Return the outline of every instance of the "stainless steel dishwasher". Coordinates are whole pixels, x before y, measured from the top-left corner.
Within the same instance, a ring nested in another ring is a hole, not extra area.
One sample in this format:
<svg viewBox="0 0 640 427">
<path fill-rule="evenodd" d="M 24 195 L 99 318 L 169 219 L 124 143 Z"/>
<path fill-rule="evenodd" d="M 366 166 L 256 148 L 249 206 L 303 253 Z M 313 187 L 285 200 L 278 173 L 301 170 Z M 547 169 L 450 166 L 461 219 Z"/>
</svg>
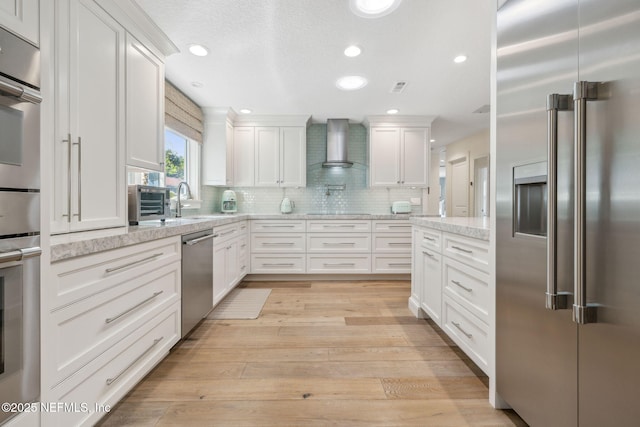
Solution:
<svg viewBox="0 0 640 427">
<path fill-rule="evenodd" d="M 213 304 L 213 230 L 209 229 L 182 236 L 182 297 L 181 304 L 182 310 L 181 332 L 182 339 L 211 311 Z"/>
</svg>

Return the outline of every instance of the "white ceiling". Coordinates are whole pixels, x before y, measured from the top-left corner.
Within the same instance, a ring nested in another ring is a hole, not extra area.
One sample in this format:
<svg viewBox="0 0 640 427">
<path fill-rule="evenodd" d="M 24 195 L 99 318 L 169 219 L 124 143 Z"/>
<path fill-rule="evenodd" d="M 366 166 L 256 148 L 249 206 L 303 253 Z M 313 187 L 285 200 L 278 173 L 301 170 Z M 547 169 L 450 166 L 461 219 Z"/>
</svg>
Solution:
<svg viewBox="0 0 640 427">
<path fill-rule="evenodd" d="M 182 51 L 167 58 L 166 77 L 202 107 L 250 108 L 256 114 L 309 114 L 314 122 L 324 122 L 328 118 L 348 118 L 353 122 L 361 122 L 365 116 L 385 114 L 389 108 L 397 108 L 402 115 L 437 115 L 431 134 L 437 145 L 450 143 L 489 126 L 489 115 L 471 113 L 489 102 L 491 13 L 495 8 L 495 0 L 404 0 L 392 14 L 376 19 L 361 18 L 351 12 L 348 0 L 136 0 L 142 8 Z M 370 83 L 360 91 L 346 92 L 336 89 L 335 82 L 341 75 L 364 75 Z M 188 52 L 188 46 L 195 43 L 203 44 L 211 51 L 207 57 L 195 57 Z M 358 44 L 364 52 L 357 58 L 346 58 L 342 52 L 349 44 Z M 392 86 L 401 79 L 409 82 L 402 94 L 389 93 Z M 469 59 L 464 64 L 453 64 L 453 57 L 465 53 Z M 192 82 L 201 82 L 202 87 L 193 87 Z"/>
</svg>

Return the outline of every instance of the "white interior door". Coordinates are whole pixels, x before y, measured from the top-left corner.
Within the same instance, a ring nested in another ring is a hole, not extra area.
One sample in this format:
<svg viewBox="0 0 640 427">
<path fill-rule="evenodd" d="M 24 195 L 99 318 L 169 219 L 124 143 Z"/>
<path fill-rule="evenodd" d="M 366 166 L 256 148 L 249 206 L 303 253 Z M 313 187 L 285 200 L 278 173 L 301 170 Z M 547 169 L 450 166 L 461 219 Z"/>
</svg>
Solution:
<svg viewBox="0 0 640 427">
<path fill-rule="evenodd" d="M 474 159 L 474 177 L 473 181 L 474 193 L 474 215 L 477 217 L 484 217 L 489 216 L 489 156 Z"/>
<path fill-rule="evenodd" d="M 451 210 L 452 216 L 469 216 L 469 176 L 468 155 L 449 162 L 451 173 L 449 178 L 451 191 Z"/>
</svg>

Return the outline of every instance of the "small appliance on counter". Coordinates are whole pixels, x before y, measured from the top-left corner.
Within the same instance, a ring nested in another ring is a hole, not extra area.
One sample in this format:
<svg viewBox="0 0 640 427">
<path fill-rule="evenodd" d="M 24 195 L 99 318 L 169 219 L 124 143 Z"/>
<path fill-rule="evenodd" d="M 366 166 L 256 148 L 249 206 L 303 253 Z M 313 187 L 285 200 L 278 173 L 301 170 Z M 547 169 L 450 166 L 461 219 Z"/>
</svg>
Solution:
<svg viewBox="0 0 640 427">
<path fill-rule="evenodd" d="M 394 201 L 392 204 L 391 208 L 391 212 L 394 214 L 406 214 L 411 213 L 411 205 L 409 201 Z"/>
<path fill-rule="evenodd" d="M 222 213 L 237 213 L 237 202 L 236 193 L 232 190 L 225 190 L 222 195 L 221 210 Z"/>
<path fill-rule="evenodd" d="M 141 221 L 158 219 L 162 221 L 166 218 L 170 217 L 170 193 L 167 188 L 142 185 L 128 185 L 128 213 L 129 225 L 137 225 Z"/>
<path fill-rule="evenodd" d="M 284 197 L 282 201 L 280 207 L 280 209 L 281 213 L 286 214 L 291 213 L 294 207 L 295 207 L 295 203 L 292 201 L 287 197 Z"/>
</svg>

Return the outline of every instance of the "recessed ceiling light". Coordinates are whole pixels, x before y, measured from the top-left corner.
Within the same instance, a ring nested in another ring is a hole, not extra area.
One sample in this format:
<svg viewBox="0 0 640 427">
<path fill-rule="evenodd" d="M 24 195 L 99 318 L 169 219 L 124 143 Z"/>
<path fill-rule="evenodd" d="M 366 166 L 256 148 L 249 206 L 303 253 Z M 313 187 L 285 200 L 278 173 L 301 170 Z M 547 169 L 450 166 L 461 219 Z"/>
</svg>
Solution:
<svg viewBox="0 0 640 427">
<path fill-rule="evenodd" d="M 203 83 L 196 81 L 192 82 L 191 83 L 191 84 L 193 87 L 200 88 L 204 86 Z"/>
<path fill-rule="evenodd" d="M 336 85 L 339 89 L 346 90 L 355 90 L 363 88 L 367 83 L 367 79 L 363 77 L 359 76 L 345 76 L 337 79 Z"/>
<path fill-rule="evenodd" d="M 362 51 L 361 48 L 355 45 L 352 45 L 347 47 L 344 51 L 344 55 L 348 57 L 356 57 L 360 55 Z"/>
<path fill-rule="evenodd" d="M 243 108 L 241 110 L 240 108 L 240 113 L 244 114 L 248 114 L 252 113 L 252 110 L 251 109 Z"/>
<path fill-rule="evenodd" d="M 194 44 L 189 46 L 189 50 L 193 55 L 198 56 L 207 56 L 208 54 L 208 49 L 205 47 L 201 45 L 197 44 Z"/>
<path fill-rule="evenodd" d="M 350 7 L 353 13 L 359 16 L 367 18 L 375 18 L 384 16 L 394 11 L 398 7 L 402 0 L 350 0 Z"/>
<path fill-rule="evenodd" d="M 388 114 L 392 114 L 390 115 L 396 114 L 400 111 L 397 109 L 390 109 L 385 112 Z"/>
<path fill-rule="evenodd" d="M 454 58 L 454 62 L 457 63 L 462 63 L 466 61 L 467 60 L 467 56 L 463 55 L 459 55 Z"/>
<path fill-rule="evenodd" d="M 436 140 L 434 139 L 430 139 L 430 142 L 436 142 Z"/>
</svg>

